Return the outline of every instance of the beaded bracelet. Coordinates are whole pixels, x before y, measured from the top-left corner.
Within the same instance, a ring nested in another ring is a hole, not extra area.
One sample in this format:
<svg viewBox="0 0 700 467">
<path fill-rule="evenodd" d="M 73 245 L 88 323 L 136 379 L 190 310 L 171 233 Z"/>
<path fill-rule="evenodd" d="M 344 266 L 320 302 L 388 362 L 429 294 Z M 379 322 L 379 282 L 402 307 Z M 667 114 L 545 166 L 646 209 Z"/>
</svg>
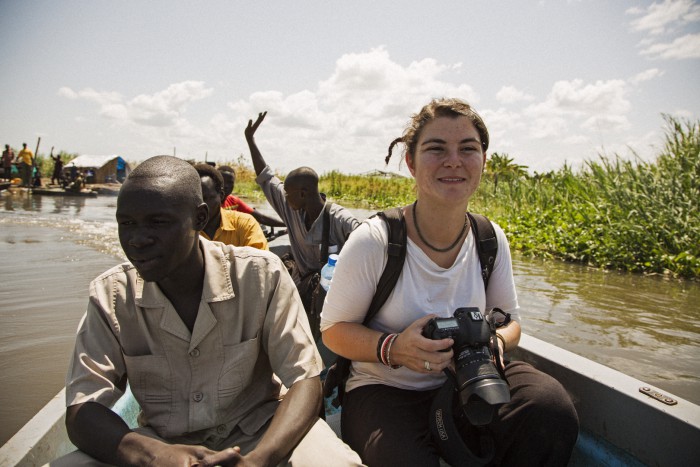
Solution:
<svg viewBox="0 0 700 467">
<path fill-rule="evenodd" d="M 391 334 L 387 340 L 389 341 L 386 350 L 385 359 L 386 357 L 386 364 L 392 369 L 397 369 L 401 367 L 401 365 L 392 365 L 391 363 L 390 354 L 391 346 L 398 336 L 398 334 Z"/>
<path fill-rule="evenodd" d="M 385 333 L 383 334 L 382 334 L 378 341 L 377 348 L 377 360 L 381 363 L 386 364 L 383 359 L 382 356 L 382 347 L 385 341 L 389 335 L 389 333 Z"/>
<path fill-rule="evenodd" d="M 395 334 L 390 334 L 383 340 L 381 348 L 381 360 L 380 360 L 384 365 L 389 366 L 390 366 L 389 362 L 388 361 L 388 345 L 389 347 L 391 340 L 392 342 L 392 336 Z"/>
</svg>

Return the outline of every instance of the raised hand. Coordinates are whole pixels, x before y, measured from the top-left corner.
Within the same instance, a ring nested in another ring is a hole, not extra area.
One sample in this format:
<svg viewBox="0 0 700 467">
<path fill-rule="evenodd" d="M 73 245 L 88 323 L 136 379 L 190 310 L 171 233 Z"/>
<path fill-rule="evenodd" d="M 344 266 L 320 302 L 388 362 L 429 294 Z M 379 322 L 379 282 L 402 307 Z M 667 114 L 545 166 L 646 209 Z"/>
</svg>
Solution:
<svg viewBox="0 0 700 467">
<path fill-rule="evenodd" d="M 251 118 L 249 121 L 244 133 L 247 140 L 248 139 L 252 139 L 257 129 L 264 119 L 268 111 L 266 111 L 259 114 L 257 119 L 254 124 Z"/>
</svg>

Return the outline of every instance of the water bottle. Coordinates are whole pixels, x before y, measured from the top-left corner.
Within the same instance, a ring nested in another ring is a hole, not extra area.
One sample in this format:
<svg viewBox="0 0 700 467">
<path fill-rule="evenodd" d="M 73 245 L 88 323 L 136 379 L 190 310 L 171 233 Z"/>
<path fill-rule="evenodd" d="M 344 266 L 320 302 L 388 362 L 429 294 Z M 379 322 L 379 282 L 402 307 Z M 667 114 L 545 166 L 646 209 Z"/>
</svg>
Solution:
<svg viewBox="0 0 700 467">
<path fill-rule="evenodd" d="M 326 292 L 329 290 L 331 282 L 334 272 L 336 263 L 338 258 L 338 254 L 330 254 L 328 258 L 328 263 L 322 267 L 320 274 L 320 284 Z"/>
</svg>

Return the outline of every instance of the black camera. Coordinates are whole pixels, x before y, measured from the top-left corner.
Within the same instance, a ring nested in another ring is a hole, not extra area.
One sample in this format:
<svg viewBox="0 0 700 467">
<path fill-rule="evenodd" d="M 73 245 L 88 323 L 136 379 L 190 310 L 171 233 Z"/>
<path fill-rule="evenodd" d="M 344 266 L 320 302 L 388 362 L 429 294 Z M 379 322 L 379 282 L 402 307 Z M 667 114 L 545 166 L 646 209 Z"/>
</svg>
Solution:
<svg viewBox="0 0 700 467">
<path fill-rule="evenodd" d="M 495 328 L 492 328 L 479 309 L 475 307 L 457 308 L 453 318 L 433 318 L 425 326 L 422 333 L 425 337 L 435 340 L 453 338 L 454 361 L 456 374 L 450 376 L 456 379 L 454 386 L 459 395 L 459 402 L 463 412 L 471 425 L 480 426 L 488 424 L 499 406 L 510 401 L 510 391 L 507 383 L 498 370 L 494 362 L 491 344 L 495 336 Z"/>
</svg>

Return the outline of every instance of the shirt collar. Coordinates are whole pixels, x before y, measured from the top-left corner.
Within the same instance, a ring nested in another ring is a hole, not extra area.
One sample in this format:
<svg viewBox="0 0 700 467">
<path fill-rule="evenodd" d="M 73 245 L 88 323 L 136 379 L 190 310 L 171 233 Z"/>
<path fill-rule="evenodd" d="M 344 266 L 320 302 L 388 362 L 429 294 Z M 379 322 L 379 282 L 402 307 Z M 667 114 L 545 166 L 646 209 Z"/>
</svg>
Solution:
<svg viewBox="0 0 700 467">
<path fill-rule="evenodd" d="M 217 242 L 212 242 L 200 236 L 200 248 L 204 254 L 205 273 L 201 299 L 209 303 L 232 299 L 235 295 L 229 271 L 229 258 L 233 256 L 233 249 Z M 137 274 L 135 295 L 136 305 L 148 308 L 163 307 L 166 299 L 156 282 L 146 282 Z"/>
</svg>

